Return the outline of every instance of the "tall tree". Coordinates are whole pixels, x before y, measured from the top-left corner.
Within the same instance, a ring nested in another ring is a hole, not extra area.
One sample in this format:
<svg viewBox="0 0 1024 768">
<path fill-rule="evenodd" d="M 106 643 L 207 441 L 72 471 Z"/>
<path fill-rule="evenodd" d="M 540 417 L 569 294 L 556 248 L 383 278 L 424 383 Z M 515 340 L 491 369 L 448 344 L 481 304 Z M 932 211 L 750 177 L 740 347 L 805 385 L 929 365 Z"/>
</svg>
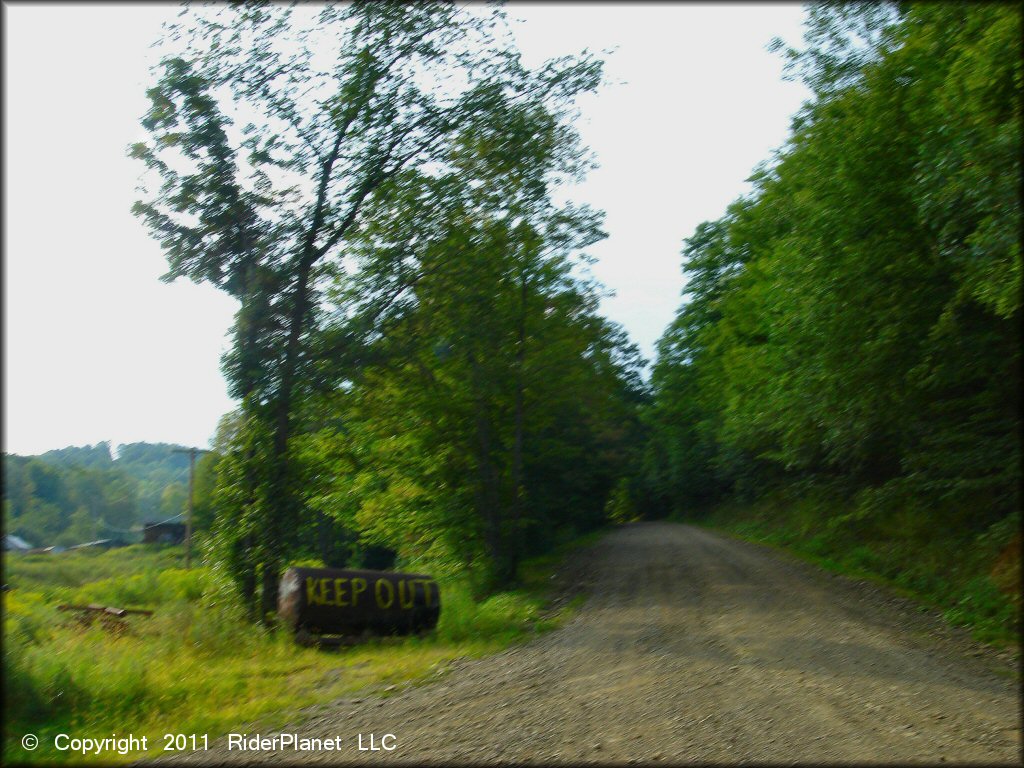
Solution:
<svg viewBox="0 0 1024 768">
<path fill-rule="evenodd" d="M 806 50 L 790 52 L 791 62 L 815 95 L 794 121 L 792 134 L 776 163 L 757 172 L 752 197 L 733 206 L 721 220 L 702 226 L 686 246 L 689 298 L 663 339 L 655 372 L 655 407 L 647 414 L 665 453 L 648 457 L 651 479 L 665 495 L 688 493 L 694 484 L 716 491 L 739 491 L 745 476 L 754 476 L 762 490 L 770 478 L 794 487 L 806 482 L 839 484 L 854 509 L 834 524 L 885 529 L 886 518 L 912 520 L 925 533 L 941 522 L 948 530 L 978 532 L 1004 518 L 1019 506 L 1020 344 L 1020 195 L 1021 89 L 1020 9 L 995 5 L 815 5 L 809 19 Z"/>
<path fill-rule="evenodd" d="M 495 34 L 500 12 L 460 9 L 449 3 L 385 3 L 294 7 L 270 5 L 197 9 L 169 30 L 164 42 L 183 51 L 164 58 L 160 80 L 148 93 L 152 106 L 144 122 L 152 138 L 131 149 L 161 180 L 161 188 L 135 207 L 165 247 L 170 267 L 167 277 L 210 281 L 240 300 L 235 344 L 224 365 L 245 414 L 238 455 L 225 466 L 223 504 L 234 507 L 227 534 L 235 543 L 236 570 L 244 588 L 257 569 L 261 574 L 263 615 L 275 607 L 278 571 L 301 516 L 289 452 L 297 408 L 318 378 L 319 357 L 313 339 L 325 309 L 323 288 L 344 270 L 347 244 L 368 201 L 404 179 L 403 171 L 444 163 L 457 127 L 487 114 L 493 105 L 486 86 L 523 73 L 516 58 Z M 600 69 L 590 61 L 565 60 L 545 68 L 535 80 L 556 96 L 571 83 L 596 80 Z"/>
</svg>

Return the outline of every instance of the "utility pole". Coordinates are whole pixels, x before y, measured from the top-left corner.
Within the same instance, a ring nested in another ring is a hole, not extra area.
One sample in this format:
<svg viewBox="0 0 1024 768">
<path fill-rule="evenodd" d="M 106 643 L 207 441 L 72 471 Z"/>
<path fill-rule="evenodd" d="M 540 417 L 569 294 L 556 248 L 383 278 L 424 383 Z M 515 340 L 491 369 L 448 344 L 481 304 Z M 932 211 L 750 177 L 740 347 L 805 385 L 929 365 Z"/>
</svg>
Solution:
<svg viewBox="0 0 1024 768">
<path fill-rule="evenodd" d="M 195 459 L 198 453 L 203 452 L 209 452 L 205 449 L 200 449 L 194 447 L 186 449 L 171 449 L 175 453 L 185 453 L 189 454 L 189 480 L 188 501 L 186 521 L 185 548 L 186 553 L 185 560 L 185 566 L 186 570 L 190 569 L 191 559 L 191 545 L 193 502 L 194 476 Z"/>
</svg>

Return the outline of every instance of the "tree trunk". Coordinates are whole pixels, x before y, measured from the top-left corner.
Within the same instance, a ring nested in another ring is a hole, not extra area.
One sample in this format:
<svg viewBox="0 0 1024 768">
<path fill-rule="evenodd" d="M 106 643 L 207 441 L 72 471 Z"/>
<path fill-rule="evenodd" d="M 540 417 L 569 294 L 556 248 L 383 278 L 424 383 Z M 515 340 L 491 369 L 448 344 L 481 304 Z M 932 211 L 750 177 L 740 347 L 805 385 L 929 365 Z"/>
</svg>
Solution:
<svg viewBox="0 0 1024 768">
<path fill-rule="evenodd" d="M 278 583 L 280 575 L 280 560 L 265 560 L 263 564 L 262 577 L 261 608 L 261 618 L 265 624 L 269 626 L 273 624 L 272 616 L 276 613 L 278 590 Z"/>
<path fill-rule="evenodd" d="M 249 364 L 251 350 L 257 346 L 258 326 L 254 314 L 263 295 L 257 279 L 257 268 L 251 260 L 244 268 L 242 295 L 242 303 L 236 323 L 236 343 L 240 352 L 239 391 L 244 417 L 250 397 L 256 386 L 256 377 L 253 365 Z M 236 553 L 236 561 L 239 572 L 235 574 L 242 602 L 250 618 L 255 618 L 257 611 L 257 579 L 255 557 L 255 541 L 250 533 L 233 542 Z M 244 491 L 247 498 L 247 507 L 255 502 L 255 481 L 252 467 L 253 457 L 250 445 L 243 461 L 244 468 Z"/>
<path fill-rule="evenodd" d="M 347 125 L 341 125 L 331 151 L 322 168 L 312 222 L 306 234 L 300 254 L 298 274 L 295 281 L 294 297 L 279 387 L 274 405 L 274 429 L 271 458 L 271 480 L 268 498 L 269 508 L 265 517 L 263 531 L 264 584 L 263 595 L 264 617 L 275 608 L 270 599 L 276 601 L 278 571 L 284 548 L 285 522 L 293 510 L 292 490 L 290 486 L 287 450 L 291 432 L 291 409 L 301 336 L 305 329 L 309 305 L 309 282 L 312 266 L 322 254 L 316 247 L 316 240 L 323 226 L 328 186 L 334 164 L 338 158 Z M 336 242 L 353 222 L 360 202 L 375 186 L 365 182 L 363 194 L 352 206 L 345 221 L 331 237 L 331 242 Z"/>
<path fill-rule="evenodd" d="M 288 447 L 292 428 L 291 411 L 300 340 L 304 328 L 308 305 L 309 275 L 315 253 L 311 249 L 302 258 L 295 288 L 295 302 L 291 316 L 280 384 L 274 404 L 274 430 L 270 460 L 271 470 L 270 491 L 267 497 L 268 510 L 263 520 L 262 535 L 263 580 L 262 609 L 264 620 L 276 607 L 277 582 L 281 559 L 283 555 L 287 521 L 294 511 L 294 501 L 288 461 Z"/>
<path fill-rule="evenodd" d="M 512 489 L 513 495 L 510 513 L 508 565 L 505 567 L 512 572 L 503 576 L 510 581 L 515 579 L 518 563 L 523 547 L 523 459 L 525 383 L 526 325 L 528 290 L 528 275 L 524 268 L 520 278 L 520 312 L 518 320 L 515 366 L 514 429 L 512 467 Z"/>
<path fill-rule="evenodd" d="M 500 482 L 493 460 L 493 448 L 486 402 L 480 386 L 481 377 L 479 366 L 471 352 L 469 360 L 473 373 L 477 454 L 478 483 L 476 497 L 477 512 L 484 525 L 484 543 L 490 562 L 489 566 L 488 589 L 503 586 L 509 582 L 508 570 L 509 552 L 506 545 L 505 516 L 501 505 Z"/>
</svg>

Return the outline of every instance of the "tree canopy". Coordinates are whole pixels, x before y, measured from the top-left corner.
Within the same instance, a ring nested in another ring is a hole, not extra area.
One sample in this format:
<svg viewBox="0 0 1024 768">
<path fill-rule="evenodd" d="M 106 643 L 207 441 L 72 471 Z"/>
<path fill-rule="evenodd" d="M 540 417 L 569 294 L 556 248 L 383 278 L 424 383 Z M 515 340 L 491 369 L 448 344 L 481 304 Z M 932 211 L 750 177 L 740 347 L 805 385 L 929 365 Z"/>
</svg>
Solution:
<svg viewBox="0 0 1024 768">
<path fill-rule="evenodd" d="M 595 318 L 593 291 L 569 277 L 568 255 L 599 237 L 598 216 L 584 208 L 555 209 L 548 197 L 553 184 L 584 172 L 589 163 L 568 120 L 575 96 L 599 85 L 601 64 L 587 54 L 553 60 L 534 72 L 523 67 L 496 8 L 434 3 L 357 3 L 345 5 L 194 8 L 166 32 L 164 57 L 143 123 L 151 137 L 131 148 L 158 184 L 134 208 L 163 246 L 170 266 L 166 277 L 210 282 L 239 300 L 234 344 L 223 365 L 241 407 L 226 457 L 217 469 L 217 549 L 250 605 L 259 591 L 264 615 L 275 607 L 276 580 L 285 556 L 309 545 L 310 531 L 329 531 L 327 538 L 386 542 L 409 554 L 421 551 L 421 530 L 476 541 L 473 527 L 459 534 L 451 521 L 475 511 L 488 571 L 496 584 L 512 580 L 530 519 L 523 510 L 529 466 L 523 445 L 543 424 L 529 421 L 543 385 L 539 334 L 608 377 L 607 398 L 630 388 L 614 379 L 628 369 L 623 336 Z M 375 516 L 373 496 L 365 496 L 360 517 L 348 513 L 352 505 L 317 506 L 308 499 L 311 486 L 325 499 L 337 492 L 324 479 L 351 484 L 355 466 L 334 464 L 330 475 L 313 474 L 308 445 L 326 439 L 324 423 L 341 430 L 346 458 L 370 450 L 379 486 L 401 452 L 364 431 L 381 428 L 390 412 L 401 416 L 388 437 L 408 446 L 449 451 L 450 460 L 431 455 L 402 457 L 426 464 L 401 470 L 407 490 L 464 472 L 478 479 L 431 508 L 442 519 L 434 528 L 404 515 L 400 506 Z M 397 526 L 419 544 L 401 547 Z M 353 445 L 360 423 L 366 440 Z M 349 416 L 356 401 L 366 410 Z"/>
<path fill-rule="evenodd" d="M 129 150 L 149 172 L 136 211 L 161 243 L 173 278 L 212 283 L 240 303 L 224 370 L 240 408 L 225 418 L 197 481 L 197 517 L 212 526 L 208 555 L 233 575 L 243 600 L 264 618 L 275 609 L 277 577 L 288 559 L 314 557 L 333 565 L 391 564 L 470 572 L 483 591 L 513 584 L 522 559 L 603 521 L 691 511 L 719 502 L 825 489 L 844 503 L 815 513 L 854 539 L 925 536 L 938 526 L 974 541 L 1004 530 L 1020 506 L 1020 13 L 1003 5 L 812 4 L 803 49 L 784 49 L 789 76 L 802 78 L 814 95 L 795 116 L 786 145 L 751 176 L 752 189 L 685 240 L 685 301 L 660 341 L 649 385 L 640 378 L 643 362 L 623 331 L 597 312 L 601 289 L 588 277 L 586 249 L 603 238 L 603 213 L 557 198 L 560 183 L 579 178 L 593 164 L 573 126 L 575 99 L 600 86 L 602 63 L 585 52 L 530 69 L 523 66 L 497 7 L 385 3 L 192 7 L 168 31 L 144 122 L 149 138 Z"/>
<path fill-rule="evenodd" d="M 776 161 L 758 170 L 751 194 L 735 202 L 721 219 L 703 224 L 685 244 L 686 301 L 661 341 L 652 380 L 655 403 L 644 416 L 653 433 L 646 455 L 647 476 L 665 506 L 679 508 L 780 485 L 838 484 L 856 503 L 842 524 L 861 535 L 894 530 L 891 520 L 979 533 L 1019 509 L 1020 461 L 1020 10 L 1002 5 L 833 6 L 813 6 L 803 51 L 789 51 L 792 74 L 803 77 L 815 95 L 794 119 L 792 134 Z"/>
</svg>

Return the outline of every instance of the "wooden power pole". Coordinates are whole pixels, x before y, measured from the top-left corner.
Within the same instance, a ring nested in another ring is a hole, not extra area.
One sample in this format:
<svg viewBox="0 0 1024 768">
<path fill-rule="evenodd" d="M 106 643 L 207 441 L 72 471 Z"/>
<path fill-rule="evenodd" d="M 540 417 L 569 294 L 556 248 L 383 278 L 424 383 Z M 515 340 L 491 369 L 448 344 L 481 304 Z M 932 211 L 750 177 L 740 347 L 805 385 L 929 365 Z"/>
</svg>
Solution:
<svg viewBox="0 0 1024 768">
<path fill-rule="evenodd" d="M 188 501 L 186 521 L 185 546 L 185 566 L 186 570 L 190 569 L 191 561 L 191 542 L 193 507 L 194 472 L 195 464 L 195 459 L 198 453 L 203 452 L 207 452 L 206 449 L 200 449 L 194 447 L 186 449 L 171 449 L 175 453 L 188 453 L 190 462 L 189 467 L 189 478 Z"/>
</svg>

